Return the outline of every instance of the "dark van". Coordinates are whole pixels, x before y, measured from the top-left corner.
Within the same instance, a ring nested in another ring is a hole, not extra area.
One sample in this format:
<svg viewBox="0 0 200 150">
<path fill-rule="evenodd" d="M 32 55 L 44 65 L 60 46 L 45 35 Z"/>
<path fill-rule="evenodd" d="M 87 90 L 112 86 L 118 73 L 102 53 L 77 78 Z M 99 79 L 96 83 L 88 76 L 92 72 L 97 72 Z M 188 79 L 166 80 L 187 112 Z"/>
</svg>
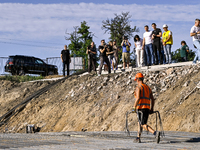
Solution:
<svg viewBox="0 0 200 150">
<path fill-rule="evenodd" d="M 34 74 L 39 74 L 43 76 L 52 75 L 56 75 L 58 74 L 58 70 L 57 66 L 53 65 L 47 64 L 42 60 L 38 58 L 29 56 L 17 55 L 13 56 L 9 56 L 9 58 L 7 62 L 6 63 L 5 68 L 5 72 L 9 72 L 13 75 L 17 75 Z"/>
</svg>

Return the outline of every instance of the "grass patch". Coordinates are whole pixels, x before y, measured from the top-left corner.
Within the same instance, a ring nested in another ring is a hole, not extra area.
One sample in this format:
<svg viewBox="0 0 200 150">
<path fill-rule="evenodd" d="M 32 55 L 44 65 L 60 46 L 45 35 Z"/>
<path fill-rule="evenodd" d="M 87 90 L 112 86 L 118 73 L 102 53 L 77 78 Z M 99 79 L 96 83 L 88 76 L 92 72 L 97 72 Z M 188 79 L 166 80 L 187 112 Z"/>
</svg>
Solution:
<svg viewBox="0 0 200 150">
<path fill-rule="evenodd" d="M 34 80 L 44 79 L 44 77 L 42 76 L 31 76 L 27 75 L 23 76 L 16 76 L 7 75 L 3 76 L 0 76 L 0 80 L 5 80 L 19 82 L 33 81 Z"/>
</svg>

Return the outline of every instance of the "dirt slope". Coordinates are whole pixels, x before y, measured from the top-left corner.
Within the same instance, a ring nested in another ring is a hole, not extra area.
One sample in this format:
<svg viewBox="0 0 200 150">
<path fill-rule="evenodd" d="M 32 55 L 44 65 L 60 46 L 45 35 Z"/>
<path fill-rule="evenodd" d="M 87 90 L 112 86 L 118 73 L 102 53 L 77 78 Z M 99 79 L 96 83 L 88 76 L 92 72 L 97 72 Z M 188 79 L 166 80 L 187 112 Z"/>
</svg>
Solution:
<svg viewBox="0 0 200 150">
<path fill-rule="evenodd" d="M 133 80 L 136 72 L 127 73 L 104 75 L 99 77 L 94 75 L 86 75 L 81 77 L 73 76 L 63 82 L 58 84 L 44 94 L 34 99 L 28 104 L 24 110 L 10 120 L 7 125 L 1 127 L 0 132 L 3 132 L 7 128 L 9 132 L 24 132 L 26 124 L 34 124 L 39 127 L 42 127 L 41 132 L 80 131 L 84 128 L 90 131 L 123 131 L 125 124 L 125 112 L 131 110 L 135 100 L 133 92 L 136 85 Z M 200 128 L 199 125 L 200 119 L 199 114 L 200 90 L 198 89 L 185 100 L 183 98 L 186 94 L 192 90 L 200 80 L 200 66 L 189 66 L 185 67 L 180 67 L 172 68 L 158 72 L 143 72 L 146 78 L 145 82 L 151 87 L 156 99 L 155 110 L 159 110 L 161 114 L 164 130 L 199 132 Z M 1 81 L 0 90 L 1 88 L 0 105 L 1 115 L 20 102 L 21 99 L 26 97 L 25 92 L 29 95 L 38 89 L 50 83 L 42 83 L 38 82 L 34 83 L 21 83 L 19 84 L 6 81 Z M 130 130 L 137 130 L 137 121 L 136 114 L 130 114 L 129 121 Z M 149 120 L 149 124 L 155 126 L 155 118 L 152 114 Z M 25 88 L 28 88 L 29 93 Z"/>
</svg>

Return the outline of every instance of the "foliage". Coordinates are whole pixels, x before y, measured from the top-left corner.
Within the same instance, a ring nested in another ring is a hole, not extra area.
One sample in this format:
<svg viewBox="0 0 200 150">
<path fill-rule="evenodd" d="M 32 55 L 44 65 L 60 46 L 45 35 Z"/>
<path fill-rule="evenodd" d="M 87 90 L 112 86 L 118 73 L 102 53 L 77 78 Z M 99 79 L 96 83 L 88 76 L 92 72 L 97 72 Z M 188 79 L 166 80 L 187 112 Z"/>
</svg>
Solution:
<svg viewBox="0 0 200 150">
<path fill-rule="evenodd" d="M 66 33 L 71 36 L 70 37 L 66 37 L 66 40 L 70 40 L 71 42 L 68 47 L 71 51 L 71 56 L 79 56 L 86 60 L 86 68 L 88 65 L 88 58 L 86 53 L 87 49 L 87 48 L 91 43 L 94 35 L 89 31 L 90 27 L 88 26 L 86 21 L 82 21 L 84 22 L 81 22 L 81 26 L 79 28 L 78 26 L 74 27 L 74 31 L 71 33 Z"/>
<path fill-rule="evenodd" d="M 195 56 L 195 52 L 191 50 L 190 50 L 188 54 L 188 61 L 193 61 Z"/>
<path fill-rule="evenodd" d="M 102 22 L 102 30 L 105 30 L 105 34 L 106 33 L 108 32 L 110 35 L 109 39 L 113 41 L 114 40 L 116 40 L 117 45 L 120 46 L 124 36 L 127 36 L 129 39 L 133 37 L 135 35 L 132 33 L 137 32 L 139 32 L 139 30 L 135 25 L 134 28 L 131 28 L 130 22 L 131 15 L 130 17 L 129 12 L 123 13 L 119 15 L 115 14 L 114 13 L 115 17 L 111 19 L 107 19 L 103 21 Z M 121 56 L 121 54 L 119 58 L 120 60 Z"/>
<path fill-rule="evenodd" d="M 44 77 L 42 76 L 28 76 L 30 75 L 22 76 L 16 76 L 6 75 L 4 76 L 0 76 L 0 80 L 5 80 L 19 82 L 33 81 L 34 80 L 44 79 Z"/>
<path fill-rule="evenodd" d="M 131 28 L 130 23 L 132 21 L 128 20 L 132 17 L 129 14 L 129 12 L 123 13 L 123 11 L 121 15 L 114 14 L 115 16 L 114 18 L 109 20 L 110 19 L 108 19 L 104 21 L 102 21 L 102 30 L 105 30 L 105 33 L 109 32 L 110 34 L 110 39 L 112 40 L 116 40 L 117 44 L 120 45 L 124 36 L 127 36 L 129 38 L 133 37 L 133 33 L 135 32 L 139 32 L 139 29 L 134 26 L 134 28 Z"/>
<path fill-rule="evenodd" d="M 77 32 L 78 28 L 78 26 L 75 26 L 74 29 L 75 30 L 71 33 L 67 33 L 66 31 L 66 34 L 71 35 L 69 37 L 65 37 L 66 40 L 70 40 L 71 42 L 68 47 L 72 52 L 71 56 L 72 55 L 73 57 L 73 53 L 74 54 L 78 55 L 79 54 L 79 50 L 82 46 L 82 42 L 81 42 L 79 37 L 80 37 Z"/>
<path fill-rule="evenodd" d="M 181 62 L 182 61 L 181 58 L 180 52 L 180 48 L 176 50 L 177 51 L 172 52 L 172 61 L 177 62 Z M 191 50 L 189 50 L 188 54 L 187 52 L 187 57 L 188 61 L 192 61 L 193 60 L 195 56 L 195 52 Z"/>
</svg>

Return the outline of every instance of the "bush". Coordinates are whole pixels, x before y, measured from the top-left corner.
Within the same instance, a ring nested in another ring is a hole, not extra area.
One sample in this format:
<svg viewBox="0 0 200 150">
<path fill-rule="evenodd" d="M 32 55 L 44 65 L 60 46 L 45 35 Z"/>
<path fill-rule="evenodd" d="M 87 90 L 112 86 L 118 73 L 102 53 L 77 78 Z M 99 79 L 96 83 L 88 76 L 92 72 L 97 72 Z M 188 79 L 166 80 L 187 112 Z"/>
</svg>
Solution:
<svg viewBox="0 0 200 150">
<path fill-rule="evenodd" d="M 181 60 L 180 49 L 175 50 L 177 51 L 172 52 L 172 61 L 175 62 L 181 62 Z M 191 50 L 189 50 L 188 54 L 187 52 L 188 58 L 187 56 L 188 61 L 192 61 L 193 60 L 195 56 L 195 52 Z"/>
<path fill-rule="evenodd" d="M 33 81 L 34 80 L 44 79 L 44 77 L 40 76 L 31 76 L 27 75 L 23 76 L 16 76 L 6 75 L 4 76 L 0 76 L 0 80 L 5 80 L 19 82 Z"/>
</svg>

